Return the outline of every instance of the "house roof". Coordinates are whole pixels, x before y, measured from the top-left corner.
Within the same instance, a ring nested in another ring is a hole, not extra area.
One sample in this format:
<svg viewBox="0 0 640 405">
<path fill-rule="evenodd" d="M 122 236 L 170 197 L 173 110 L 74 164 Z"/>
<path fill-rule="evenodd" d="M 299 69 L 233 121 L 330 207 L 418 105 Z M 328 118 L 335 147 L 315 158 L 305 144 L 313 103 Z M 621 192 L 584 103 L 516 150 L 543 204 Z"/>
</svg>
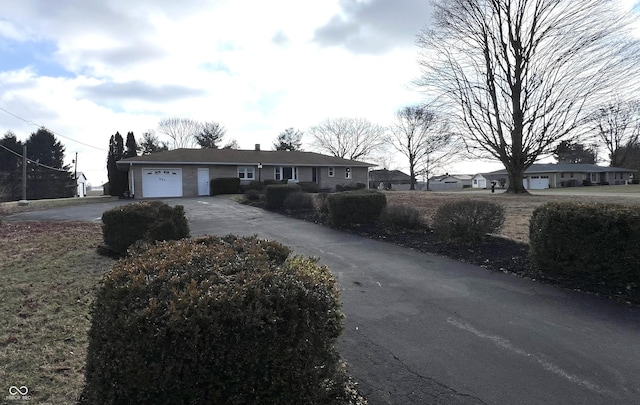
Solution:
<svg viewBox="0 0 640 405">
<path fill-rule="evenodd" d="M 260 163 L 267 165 L 324 166 L 372 167 L 374 164 L 335 157 L 312 152 L 292 151 L 270 151 L 223 149 L 177 149 L 169 151 L 158 152 L 147 155 L 133 157 L 120 160 L 116 163 L 120 169 L 124 169 L 130 164 L 184 164 L 213 165 L 256 165 Z"/>
<path fill-rule="evenodd" d="M 446 180 L 449 179 L 453 179 L 462 181 L 466 181 L 471 180 L 474 176 L 475 175 L 461 174 L 447 174 L 445 175 L 435 176 L 430 179 L 432 181 L 437 181 L 441 182 Z"/>
<path fill-rule="evenodd" d="M 373 170 L 369 172 L 369 177 L 371 181 L 387 181 L 391 180 L 398 181 L 404 181 L 402 180 L 410 181 L 411 177 L 405 173 L 399 170 L 392 170 L 382 169 L 380 170 Z"/>
<path fill-rule="evenodd" d="M 613 167 L 607 167 L 590 164 L 553 163 L 555 164 L 534 164 L 525 171 L 526 174 L 539 173 L 549 173 L 572 172 L 576 173 L 581 172 L 595 173 L 610 172 L 623 172 L 628 173 L 635 172 L 637 170 Z M 507 173 L 506 169 L 503 169 L 485 174 L 489 175 L 506 175 Z"/>
</svg>

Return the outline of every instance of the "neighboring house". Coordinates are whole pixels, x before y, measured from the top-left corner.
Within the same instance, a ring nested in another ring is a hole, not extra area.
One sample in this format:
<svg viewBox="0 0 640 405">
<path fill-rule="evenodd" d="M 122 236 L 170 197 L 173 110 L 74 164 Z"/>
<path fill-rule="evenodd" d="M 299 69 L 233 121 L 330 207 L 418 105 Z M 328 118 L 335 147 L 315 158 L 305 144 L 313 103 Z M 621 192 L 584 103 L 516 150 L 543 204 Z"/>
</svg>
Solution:
<svg viewBox="0 0 640 405">
<path fill-rule="evenodd" d="M 457 190 L 455 189 L 471 188 L 473 175 L 459 174 L 450 175 L 446 174 L 442 176 L 436 176 L 432 177 L 429 181 L 429 190 L 434 191 Z"/>
<path fill-rule="evenodd" d="M 123 159 L 117 162 L 119 170 L 128 171 L 130 192 L 137 197 L 145 198 L 160 197 L 192 197 L 210 194 L 209 183 L 211 179 L 236 177 L 241 179 L 241 184 L 247 184 L 252 181 L 276 180 L 294 182 L 315 182 L 323 189 L 334 189 L 338 185 L 357 183 L 368 184 L 368 168 L 376 165 L 363 162 L 344 159 L 311 152 L 291 151 L 261 151 L 258 144 L 254 150 L 214 149 L 179 149 Z"/>
<path fill-rule="evenodd" d="M 85 197 L 87 193 L 87 186 L 86 188 L 87 179 L 85 175 L 81 172 L 76 173 L 76 184 L 77 188 L 76 193 L 76 197 Z"/>
<path fill-rule="evenodd" d="M 403 172 L 398 170 L 391 170 L 383 169 L 381 170 L 373 170 L 369 172 L 369 188 L 374 189 L 381 189 L 403 191 L 409 190 L 411 183 L 411 177 Z"/>
<path fill-rule="evenodd" d="M 636 170 L 621 168 L 600 166 L 591 164 L 582 164 L 559 163 L 555 164 L 534 164 L 524 172 L 523 184 L 526 189 L 539 189 L 580 186 L 591 184 L 612 185 L 627 184 L 636 174 Z M 506 169 L 483 174 L 490 181 L 496 181 L 499 185 L 504 183 L 504 187 L 508 187 L 508 177 Z"/>
<path fill-rule="evenodd" d="M 488 182 L 486 178 L 481 174 L 477 174 L 472 177 L 472 188 L 479 188 L 483 189 L 487 188 L 488 184 L 490 187 L 490 182 Z"/>
</svg>

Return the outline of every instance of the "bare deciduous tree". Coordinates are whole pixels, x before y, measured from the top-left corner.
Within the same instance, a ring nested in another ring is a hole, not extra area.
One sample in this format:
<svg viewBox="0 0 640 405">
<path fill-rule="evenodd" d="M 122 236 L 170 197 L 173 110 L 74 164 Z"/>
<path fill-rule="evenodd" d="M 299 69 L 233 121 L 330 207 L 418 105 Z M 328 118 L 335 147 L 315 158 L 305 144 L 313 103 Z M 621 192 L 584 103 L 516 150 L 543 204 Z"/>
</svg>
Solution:
<svg viewBox="0 0 640 405">
<path fill-rule="evenodd" d="M 434 4 L 434 27 L 420 32 L 417 42 L 421 50 L 420 62 L 423 74 L 418 83 L 427 91 L 449 106 L 470 151 L 478 156 L 498 159 L 504 164 L 509 176 L 508 192 L 525 192 L 522 181 L 524 171 L 542 155 L 550 153 L 558 141 L 571 138 L 586 116 L 594 102 L 609 94 L 620 92 L 625 87 L 637 86 L 640 49 L 638 42 L 630 33 L 632 18 L 620 9 L 619 2 L 608 0 L 520 0 L 440 0 Z"/>
<path fill-rule="evenodd" d="M 627 102 L 619 100 L 613 100 L 597 109 L 597 110 L 592 116 L 590 121 L 592 129 L 601 143 L 607 150 L 610 160 L 610 165 L 616 167 L 626 167 L 631 153 L 635 147 L 640 146 L 640 105 L 637 101 Z"/>
<path fill-rule="evenodd" d="M 337 157 L 353 160 L 363 159 L 372 156 L 373 153 L 384 144 L 386 129 L 363 118 L 337 118 L 333 119 L 327 119 L 316 126 L 312 127 L 308 132 L 313 139 L 312 146 L 321 151 Z"/>
<path fill-rule="evenodd" d="M 197 143 L 201 148 L 206 149 L 204 148 L 219 149 L 219 144 L 226 133 L 226 128 L 217 122 L 212 121 L 203 123 L 199 132 L 195 135 L 195 139 Z"/>
<path fill-rule="evenodd" d="M 184 118 L 179 118 L 173 117 L 161 119 L 158 125 L 159 132 L 167 136 L 171 139 L 173 149 L 186 148 L 190 148 L 196 146 L 196 137 L 200 132 L 202 128 L 202 124 L 192 119 Z"/>
<path fill-rule="evenodd" d="M 427 178 L 432 171 L 447 165 L 460 155 L 463 145 L 459 142 L 457 137 L 451 132 L 449 123 L 432 108 L 425 106 L 408 106 L 399 110 L 396 114 L 396 119 L 391 128 L 389 142 L 394 148 L 408 159 L 411 181 L 410 190 L 415 190 L 416 176 L 420 174 L 425 174 Z"/>
</svg>

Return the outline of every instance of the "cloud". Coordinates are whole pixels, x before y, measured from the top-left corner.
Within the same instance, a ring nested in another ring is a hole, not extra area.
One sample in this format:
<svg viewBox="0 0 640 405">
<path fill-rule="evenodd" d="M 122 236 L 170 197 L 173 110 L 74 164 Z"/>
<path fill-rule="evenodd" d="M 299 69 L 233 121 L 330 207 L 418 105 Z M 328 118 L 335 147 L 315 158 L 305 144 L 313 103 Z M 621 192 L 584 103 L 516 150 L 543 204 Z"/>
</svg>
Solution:
<svg viewBox="0 0 640 405">
<path fill-rule="evenodd" d="M 106 82 L 93 86 L 85 85 L 77 87 L 81 95 L 80 96 L 95 100 L 117 100 L 121 101 L 132 100 L 142 100 L 152 102 L 169 102 L 185 98 L 204 95 L 206 93 L 201 90 L 179 85 L 162 85 L 158 86 L 145 83 L 141 81 L 132 81 L 124 83 Z"/>
<path fill-rule="evenodd" d="M 425 0 L 398 0 L 393 2 L 385 0 L 360 1 L 356 0 L 339 0 L 340 12 L 332 17 L 327 23 L 315 31 L 314 41 L 323 46 L 342 46 L 355 53 L 375 54 L 386 53 L 397 48 L 414 47 L 415 36 L 421 28 L 427 24 L 431 15 L 431 6 Z"/>
</svg>

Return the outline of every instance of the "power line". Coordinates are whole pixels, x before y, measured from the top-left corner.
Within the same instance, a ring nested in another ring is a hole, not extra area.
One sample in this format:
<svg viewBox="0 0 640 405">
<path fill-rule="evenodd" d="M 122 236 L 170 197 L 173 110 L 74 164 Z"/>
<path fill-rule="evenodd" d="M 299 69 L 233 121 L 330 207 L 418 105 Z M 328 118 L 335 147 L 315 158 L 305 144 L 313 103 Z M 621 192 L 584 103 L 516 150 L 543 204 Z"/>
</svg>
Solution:
<svg viewBox="0 0 640 405">
<path fill-rule="evenodd" d="M 61 169 L 46 165 L 36 161 L 26 158 L 27 162 L 43 167 L 47 169 L 53 170 L 66 173 L 70 173 L 68 172 L 70 171 Z M 1 144 L 0 143 L 0 147 L 21 158 L 24 159 L 24 156 L 8 148 Z"/>
<path fill-rule="evenodd" d="M 66 136 L 47 128 L 48 131 L 63 138 L 67 139 L 85 146 L 105 152 L 108 150 L 93 146 Z M 45 126 L 37 124 L 33 121 L 25 119 L 1 107 L 0 106 L 0 110 L 30 125 L 35 126 L 39 128 L 46 128 Z"/>
</svg>

